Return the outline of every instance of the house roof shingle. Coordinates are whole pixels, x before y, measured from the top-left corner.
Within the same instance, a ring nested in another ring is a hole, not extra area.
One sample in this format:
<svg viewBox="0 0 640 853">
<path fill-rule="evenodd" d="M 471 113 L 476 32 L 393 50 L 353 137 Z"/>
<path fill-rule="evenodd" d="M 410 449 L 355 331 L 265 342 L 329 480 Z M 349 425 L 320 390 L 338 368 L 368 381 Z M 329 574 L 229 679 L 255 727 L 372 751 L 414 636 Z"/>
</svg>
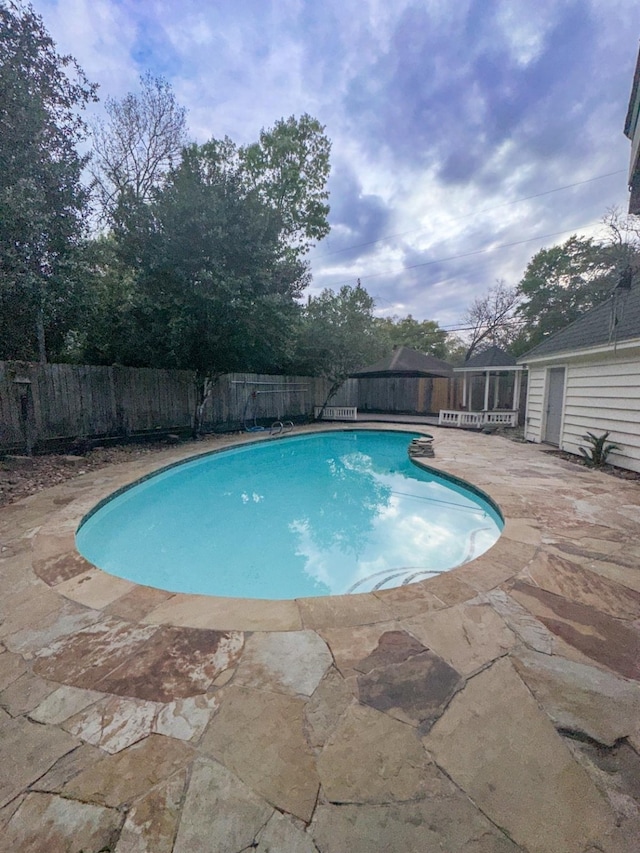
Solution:
<svg viewBox="0 0 640 853">
<path fill-rule="evenodd" d="M 516 365 L 516 361 L 514 357 L 497 346 L 492 346 L 487 349 L 480 352 L 472 357 L 456 370 L 484 370 L 494 367 L 512 367 Z"/>
<path fill-rule="evenodd" d="M 370 366 L 350 374 L 351 377 L 364 378 L 403 377 L 448 377 L 454 375 L 451 366 L 445 362 L 430 355 L 424 354 L 405 346 L 396 347 L 392 354 Z"/>
<path fill-rule="evenodd" d="M 640 339 L 640 284 L 636 283 L 629 291 L 617 287 L 607 299 L 587 312 L 563 329 L 550 336 L 517 360 L 520 364 L 531 359 L 549 355 L 617 343 L 628 340 Z"/>
</svg>

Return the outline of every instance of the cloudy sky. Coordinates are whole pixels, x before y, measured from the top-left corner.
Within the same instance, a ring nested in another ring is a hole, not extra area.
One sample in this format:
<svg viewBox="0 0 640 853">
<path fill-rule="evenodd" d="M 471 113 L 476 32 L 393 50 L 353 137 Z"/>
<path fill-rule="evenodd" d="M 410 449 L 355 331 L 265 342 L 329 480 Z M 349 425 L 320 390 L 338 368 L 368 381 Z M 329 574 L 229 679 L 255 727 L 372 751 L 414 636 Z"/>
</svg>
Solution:
<svg viewBox="0 0 640 853">
<path fill-rule="evenodd" d="M 566 240 L 573 232 L 597 237 L 602 216 L 613 205 L 626 210 L 629 148 L 623 129 L 640 37 L 640 7 L 637 0 L 347 0 L 33 0 L 60 51 L 74 55 L 91 80 L 100 84 L 100 97 L 121 97 L 136 88 L 139 75 L 149 70 L 170 80 L 179 102 L 187 108 L 190 136 L 199 142 L 228 135 L 238 143 L 250 142 L 278 119 L 307 112 L 321 120 L 332 143 L 331 234 L 310 253 L 315 290 L 361 282 L 376 299 L 378 313 L 436 320 L 447 329 L 456 327 L 470 303 L 500 279 L 516 285 L 536 250 Z"/>
</svg>

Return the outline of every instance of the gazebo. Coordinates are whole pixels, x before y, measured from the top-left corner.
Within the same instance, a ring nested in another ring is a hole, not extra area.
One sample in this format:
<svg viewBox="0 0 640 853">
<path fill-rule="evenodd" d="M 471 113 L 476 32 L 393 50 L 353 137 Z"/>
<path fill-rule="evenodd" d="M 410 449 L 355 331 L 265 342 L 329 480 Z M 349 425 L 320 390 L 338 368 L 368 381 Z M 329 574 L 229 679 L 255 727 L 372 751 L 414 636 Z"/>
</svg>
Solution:
<svg viewBox="0 0 640 853">
<path fill-rule="evenodd" d="M 367 367 L 350 374 L 350 378 L 358 378 L 365 379 L 398 377 L 403 378 L 453 378 L 453 368 L 445 362 L 433 356 L 425 354 L 405 346 L 396 346 L 391 355 Z"/>
<path fill-rule="evenodd" d="M 481 428 L 488 425 L 517 426 L 521 391 L 522 365 L 517 365 L 513 357 L 497 346 L 493 346 L 471 358 L 460 367 L 454 368 L 455 373 L 463 375 L 462 410 L 439 410 L 439 425 L 472 428 Z M 478 402 L 478 384 L 477 380 L 484 375 L 482 406 L 473 405 Z"/>
<path fill-rule="evenodd" d="M 352 372 L 349 378 L 357 380 L 357 390 L 358 404 L 364 411 L 415 414 L 437 413 L 441 407 L 453 405 L 454 376 L 453 368 L 444 361 L 406 346 L 396 346 L 388 356 L 372 364 Z"/>
</svg>

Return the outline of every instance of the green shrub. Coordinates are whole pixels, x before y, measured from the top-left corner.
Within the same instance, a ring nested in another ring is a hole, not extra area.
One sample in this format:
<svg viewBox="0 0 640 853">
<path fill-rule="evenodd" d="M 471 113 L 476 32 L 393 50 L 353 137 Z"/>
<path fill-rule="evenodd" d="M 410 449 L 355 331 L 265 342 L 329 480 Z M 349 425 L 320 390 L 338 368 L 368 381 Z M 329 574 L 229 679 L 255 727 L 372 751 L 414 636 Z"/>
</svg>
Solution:
<svg viewBox="0 0 640 853">
<path fill-rule="evenodd" d="M 586 465 L 590 467 L 597 468 L 604 466 L 610 452 L 621 448 L 617 445 L 612 443 L 607 444 L 607 440 L 610 433 L 608 431 L 599 436 L 589 432 L 582 437 L 590 446 L 586 448 L 581 446 L 578 448 L 584 459 Z"/>
</svg>

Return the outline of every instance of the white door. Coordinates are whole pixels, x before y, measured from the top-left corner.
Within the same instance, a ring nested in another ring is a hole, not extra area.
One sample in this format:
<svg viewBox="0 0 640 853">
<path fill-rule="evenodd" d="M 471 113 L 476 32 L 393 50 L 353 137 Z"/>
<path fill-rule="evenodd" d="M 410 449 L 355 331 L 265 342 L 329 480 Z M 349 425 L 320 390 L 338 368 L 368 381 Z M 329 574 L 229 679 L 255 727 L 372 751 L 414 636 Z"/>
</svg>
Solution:
<svg viewBox="0 0 640 853">
<path fill-rule="evenodd" d="M 562 408 L 564 395 L 565 373 L 565 367 L 559 368 L 552 368 L 548 371 L 546 412 L 544 441 L 551 444 L 559 445 L 562 417 Z"/>
</svg>

